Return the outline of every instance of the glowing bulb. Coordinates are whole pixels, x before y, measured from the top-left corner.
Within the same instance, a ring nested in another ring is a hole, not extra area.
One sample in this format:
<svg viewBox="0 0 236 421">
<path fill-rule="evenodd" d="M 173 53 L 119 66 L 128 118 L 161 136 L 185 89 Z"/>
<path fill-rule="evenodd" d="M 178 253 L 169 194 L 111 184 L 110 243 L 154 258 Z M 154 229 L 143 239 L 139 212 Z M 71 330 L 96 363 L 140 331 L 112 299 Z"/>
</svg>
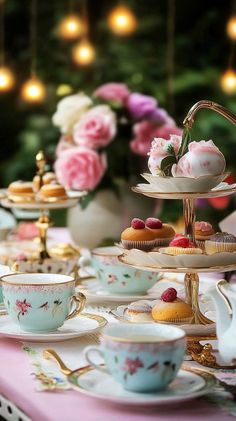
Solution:
<svg viewBox="0 0 236 421">
<path fill-rule="evenodd" d="M 73 92 L 73 88 L 68 84 L 62 84 L 57 87 L 56 94 L 59 96 L 64 96 L 69 94 Z"/>
<path fill-rule="evenodd" d="M 223 91 L 228 94 L 231 94 L 236 92 L 236 72 L 232 71 L 234 70 L 229 69 L 222 75 L 221 80 L 221 86 Z"/>
<path fill-rule="evenodd" d="M 230 38 L 234 40 L 236 40 L 236 16 L 232 16 L 227 23 L 227 28 L 226 26 L 227 33 Z"/>
<path fill-rule="evenodd" d="M 11 89 L 14 85 L 14 77 L 11 71 L 6 67 L 0 67 L 0 91 L 1 91 L 5 92 Z"/>
<path fill-rule="evenodd" d="M 135 31 L 135 30 L 137 26 L 137 20 L 135 16 L 131 10 L 126 7 L 122 5 L 117 7 L 113 9 L 108 18 L 108 24 L 110 28 L 115 34 L 120 35 L 128 35 Z"/>
<path fill-rule="evenodd" d="M 91 43 L 87 40 L 83 40 L 73 48 L 72 53 L 73 60 L 78 64 L 83 66 L 84 64 L 85 66 L 90 64 L 94 61 L 95 57 L 95 50 Z"/>
<path fill-rule="evenodd" d="M 81 19 L 76 15 L 69 15 L 63 19 L 59 27 L 59 36 L 64 39 L 67 40 L 72 40 L 76 38 L 77 38 L 83 34 L 85 30 L 85 26 Z"/>
<path fill-rule="evenodd" d="M 46 93 L 46 90 L 44 84 L 38 79 L 34 77 L 24 83 L 21 93 L 22 99 L 27 102 L 38 103 L 43 101 L 45 97 Z"/>
</svg>

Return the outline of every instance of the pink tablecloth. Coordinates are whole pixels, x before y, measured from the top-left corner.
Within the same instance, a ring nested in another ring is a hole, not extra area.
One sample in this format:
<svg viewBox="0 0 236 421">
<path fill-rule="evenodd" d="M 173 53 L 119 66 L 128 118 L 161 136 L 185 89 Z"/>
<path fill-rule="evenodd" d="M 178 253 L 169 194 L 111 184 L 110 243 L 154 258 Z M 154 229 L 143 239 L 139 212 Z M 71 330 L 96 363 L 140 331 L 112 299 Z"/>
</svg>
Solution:
<svg viewBox="0 0 236 421">
<path fill-rule="evenodd" d="M 150 410 L 137 408 L 137 409 L 106 404 L 71 390 L 52 392 L 39 392 L 35 390 L 35 383 L 28 357 L 21 349 L 21 343 L 12 340 L 0 339 L 0 393 L 16 404 L 20 409 L 34 421 L 122 421 L 149 421 L 153 420 L 164 421 L 188 421 L 204 419 L 204 421 L 232 421 L 232 417 L 227 415 L 212 403 L 208 403 L 202 398 L 177 406 L 162 408 L 153 408 Z"/>
</svg>

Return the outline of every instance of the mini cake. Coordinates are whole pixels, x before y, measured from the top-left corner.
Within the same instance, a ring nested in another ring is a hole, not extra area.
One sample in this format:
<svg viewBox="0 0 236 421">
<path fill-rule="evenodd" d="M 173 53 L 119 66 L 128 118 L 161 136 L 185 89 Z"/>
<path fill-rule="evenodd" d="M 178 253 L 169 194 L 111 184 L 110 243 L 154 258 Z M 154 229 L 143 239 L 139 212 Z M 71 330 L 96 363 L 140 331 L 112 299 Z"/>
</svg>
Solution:
<svg viewBox="0 0 236 421">
<path fill-rule="evenodd" d="M 67 196 L 65 188 L 62 185 L 58 184 L 46 184 L 42 186 L 38 194 L 38 196 L 42 199 L 47 200 L 51 198 L 64 198 Z"/>
<path fill-rule="evenodd" d="M 152 317 L 152 307 L 150 302 L 146 300 L 139 300 L 128 305 L 126 312 L 127 316 L 128 315 L 131 322 L 141 323 L 144 322 L 149 322 L 153 320 Z"/>
<path fill-rule="evenodd" d="M 201 221 L 196 221 L 195 224 L 195 236 L 197 245 L 204 250 L 205 248 L 205 241 L 209 239 L 215 232 L 211 224 L 207 222 Z"/>
<path fill-rule="evenodd" d="M 47 172 L 43 175 L 42 179 L 43 185 L 54 183 L 57 181 L 55 173 L 51 172 Z M 34 179 L 33 177 L 33 182 L 34 190 L 37 192 L 40 188 L 40 179 L 39 175 L 35 175 Z"/>
<path fill-rule="evenodd" d="M 212 254 L 220 252 L 232 252 L 236 251 L 236 237 L 232 234 L 231 234 L 224 232 L 219 232 L 210 237 L 210 239 L 205 241 L 205 250 L 207 254 Z"/>
<path fill-rule="evenodd" d="M 145 227 L 145 223 L 141 219 L 135 218 L 134 218 L 131 223 L 131 227 L 128 228 L 123 231 L 121 235 L 121 241 L 124 248 L 130 249 L 135 248 L 147 251 L 153 249 L 155 246 L 155 235 L 150 229 Z"/>
<path fill-rule="evenodd" d="M 147 228 L 149 228 L 154 234 L 156 239 L 155 244 L 156 247 L 165 246 L 167 246 L 174 237 L 175 235 L 175 231 L 172 227 L 171 225 L 163 223 L 159 219 L 153 218 L 147 218 L 145 223 Z"/>
<path fill-rule="evenodd" d="M 163 292 L 160 299 L 156 303 L 152 309 L 152 316 L 154 320 L 158 322 L 173 323 L 180 324 L 191 323 L 194 315 L 193 311 L 190 305 L 185 302 L 177 297 L 177 291 L 173 288 L 169 288 Z"/>
<path fill-rule="evenodd" d="M 24 195 L 32 196 L 34 195 L 33 190 L 33 183 L 31 182 L 27 182 L 19 180 L 19 181 L 12 182 L 8 187 L 8 194 L 13 195 L 19 196 Z"/>
<path fill-rule="evenodd" d="M 177 234 L 174 239 L 170 242 L 169 247 L 161 248 L 160 247 L 159 252 L 166 254 L 174 255 L 183 254 L 200 254 L 202 253 L 202 249 L 195 247 L 193 243 L 186 237 L 180 234 Z"/>
</svg>

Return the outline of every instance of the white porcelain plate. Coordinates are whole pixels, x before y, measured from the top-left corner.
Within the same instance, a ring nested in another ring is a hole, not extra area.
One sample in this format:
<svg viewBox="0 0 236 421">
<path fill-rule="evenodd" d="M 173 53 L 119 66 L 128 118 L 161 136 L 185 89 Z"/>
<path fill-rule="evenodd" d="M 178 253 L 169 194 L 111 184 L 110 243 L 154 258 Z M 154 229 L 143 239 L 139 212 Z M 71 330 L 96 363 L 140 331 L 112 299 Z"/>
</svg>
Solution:
<svg viewBox="0 0 236 421">
<path fill-rule="evenodd" d="M 236 184 L 231 184 L 230 186 L 227 182 L 223 182 L 218 185 L 209 191 L 205 192 L 200 191 L 190 192 L 163 191 L 159 190 L 155 185 L 142 183 L 132 188 L 134 192 L 143 194 L 143 195 L 154 198 L 173 199 L 188 199 L 217 197 L 221 197 L 230 195 L 236 192 Z"/>
<path fill-rule="evenodd" d="M 213 324 L 202 325 L 198 324 L 193 325 L 189 324 L 179 325 L 177 326 L 180 327 L 185 331 L 187 335 L 192 336 L 205 336 L 214 335 L 216 331 L 216 328 L 215 323 L 211 323 Z M 127 313 L 127 305 L 121 305 L 116 308 L 111 310 L 110 312 L 114 317 L 120 321 L 128 323 L 136 323 L 132 321 L 130 317 Z M 215 312 L 211 311 L 205 313 L 206 316 L 212 316 L 213 319 L 215 319 Z M 143 323 L 157 323 L 153 320 L 145 322 L 140 322 Z"/>
<path fill-rule="evenodd" d="M 161 176 L 153 175 L 149 173 L 145 173 L 140 175 L 147 180 L 154 189 L 158 189 L 158 191 L 163 192 L 207 192 L 221 183 L 230 173 L 226 173 L 214 176 L 201 176 L 197 178 L 181 177 L 165 177 Z"/>
<path fill-rule="evenodd" d="M 107 320 L 104 317 L 92 314 L 83 313 L 73 319 L 67 320 L 62 327 L 57 330 L 53 332 L 45 333 L 37 333 L 27 332 L 23 331 L 20 327 L 13 322 L 8 315 L 2 315 L 0 318 L 0 336 L 26 341 L 35 342 L 56 342 L 68 340 L 74 338 L 80 337 L 88 334 L 92 334 L 98 331 L 107 324 Z"/>
<path fill-rule="evenodd" d="M 78 203 L 79 199 L 86 195 L 86 192 L 67 191 L 68 198 L 61 200 L 58 199 L 56 202 L 52 201 L 53 202 L 41 202 L 37 201 L 33 202 L 24 202 L 26 203 L 18 202 L 13 202 L 11 201 L 7 198 L 2 199 L 1 202 L 2 206 L 8 208 L 17 208 L 30 210 L 35 209 L 49 209 L 47 210 L 54 209 L 58 209 L 69 208 L 74 206 Z"/>
<path fill-rule="evenodd" d="M 86 302 L 101 303 L 129 303 L 132 301 L 144 299 L 158 298 L 160 294 L 152 287 L 147 293 L 143 295 L 125 294 L 111 294 L 110 292 L 103 290 L 98 280 L 93 278 L 81 282 L 78 289 L 86 295 Z"/>
<path fill-rule="evenodd" d="M 122 386 L 115 382 L 111 376 L 89 367 L 87 371 L 80 370 L 73 372 L 68 376 L 68 380 L 72 387 L 78 391 L 94 398 L 115 403 L 138 406 L 154 406 L 175 404 L 195 398 L 209 393 L 216 384 L 215 378 L 209 373 L 200 370 L 188 371 L 184 369 L 180 370 L 176 378 L 166 390 L 164 391 L 153 393 L 136 393 L 124 390 Z"/>
</svg>

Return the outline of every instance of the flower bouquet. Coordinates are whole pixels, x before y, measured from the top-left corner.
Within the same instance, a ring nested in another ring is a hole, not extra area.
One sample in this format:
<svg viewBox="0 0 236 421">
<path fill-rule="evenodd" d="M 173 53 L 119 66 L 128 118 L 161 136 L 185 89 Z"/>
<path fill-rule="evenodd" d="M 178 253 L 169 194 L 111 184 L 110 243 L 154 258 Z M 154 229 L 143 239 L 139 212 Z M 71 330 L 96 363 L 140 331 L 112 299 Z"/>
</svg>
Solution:
<svg viewBox="0 0 236 421">
<path fill-rule="evenodd" d="M 143 171 L 145 167 L 147 154 L 150 149 L 152 140 L 155 137 L 166 139 L 171 135 L 181 135 L 182 131 L 164 109 L 160 108 L 155 98 L 135 92 L 131 92 L 125 84 L 119 83 L 108 83 L 99 87 L 90 97 L 82 93 L 71 95 L 64 98 L 58 103 L 57 109 L 53 117 L 53 123 L 60 129 L 61 135 L 56 151 L 55 171 L 59 182 L 69 189 L 89 191 L 86 201 L 92 198 L 98 189 L 111 188 L 117 188 L 121 180 L 126 182 L 136 180 L 139 173 Z"/>
</svg>

